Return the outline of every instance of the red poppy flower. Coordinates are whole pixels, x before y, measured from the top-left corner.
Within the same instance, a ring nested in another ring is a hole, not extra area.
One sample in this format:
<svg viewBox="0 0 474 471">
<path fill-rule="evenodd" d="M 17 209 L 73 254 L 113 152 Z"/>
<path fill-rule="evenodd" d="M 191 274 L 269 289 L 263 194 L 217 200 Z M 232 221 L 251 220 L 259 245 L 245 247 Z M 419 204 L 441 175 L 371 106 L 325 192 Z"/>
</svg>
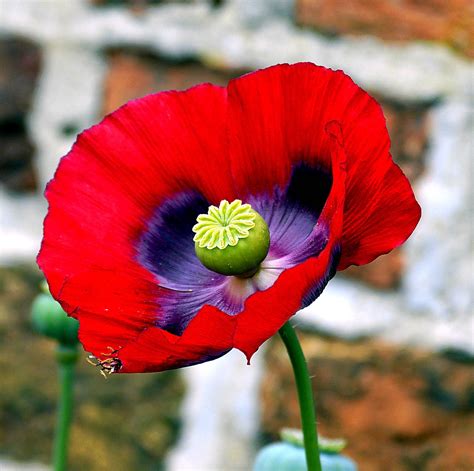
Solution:
<svg viewBox="0 0 474 471">
<path fill-rule="evenodd" d="M 46 191 L 49 207 L 38 263 L 48 280 L 51 292 L 69 314 L 80 321 L 80 339 L 86 349 L 98 358 L 103 368 L 116 372 L 158 371 L 190 365 L 218 358 L 234 347 L 240 349 L 249 359 L 259 346 L 277 331 L 295 312 L 314 301 L 334 274 L 352 264 L 364 264 L 406 241 L 421 216 L 409 183 L 389 154 L 390 141 L 379 105 L 341 71 L 334 71 L 308 63 L 279 65 L 232 80 L 226 88 L 205 83 L 183 92 L 164 92 L 131 101 L 82 134 L 61 163 Z M 197 216 L 223 200 L 248 202 L 265 220 L 270 232 L 270 249 L 257 274 L 247 278 L 221 275 L 205 268 L 196 257 L 192 232 Z"/>
</svg>

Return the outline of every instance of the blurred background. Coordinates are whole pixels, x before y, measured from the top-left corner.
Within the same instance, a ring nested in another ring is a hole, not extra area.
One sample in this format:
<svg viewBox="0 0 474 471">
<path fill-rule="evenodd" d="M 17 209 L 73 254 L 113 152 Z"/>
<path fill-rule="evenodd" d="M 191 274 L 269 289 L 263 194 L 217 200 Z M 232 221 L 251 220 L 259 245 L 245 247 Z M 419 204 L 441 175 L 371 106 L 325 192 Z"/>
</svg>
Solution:
<svg viewBox="0 0 474 471">
<path fill-rule="evenodd" d="M 467 0 L 190 0 L 0 0 L 0 437 L 0 469 L 47 470 L 49 463 L 57 390 L 53 345 L 32 332 L 29 320 L 30 305 L 42 278 L 35 264 L 46 207 L 42 193 L 61 156 L 67 152 L 79 132 L 130 99 L 164 89 L 182 89 L 203 81 L 225 84 L 231 77 L 275 63 L 310 61 L 347 72 L 382 103 L 391 137 L 393 157 L 411 180 L 424 214 L 414 235 L 405 246 L 362 268 L 351 268 L 332 281 L 319 300 L 295 317 L 314 378 L 321 434 L 348 439 L 347 453 L 358 462 L 361 470 L 474 470 L 474 407 L 472 295 L 473 282 L 472 193 L 473 5 Z M 257 448 L 276 438 L 281 426 L 299 426 L 298 407 L 289 362 L 277 337 L 259 349 L 249 368 L 238 351 L 213 362 L 174 372 L 104 378 L 82 358 L 79 367 L 70 457 L 70 470 L 249 470 Z"/>
</svg>

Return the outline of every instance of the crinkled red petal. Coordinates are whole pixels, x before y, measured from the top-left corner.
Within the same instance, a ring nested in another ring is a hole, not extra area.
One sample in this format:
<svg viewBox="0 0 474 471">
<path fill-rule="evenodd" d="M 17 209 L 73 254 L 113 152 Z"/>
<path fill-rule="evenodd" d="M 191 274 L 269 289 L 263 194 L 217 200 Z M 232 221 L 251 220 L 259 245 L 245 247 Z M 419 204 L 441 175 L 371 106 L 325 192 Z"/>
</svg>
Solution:
<svg viewBox="0 0 474 471">
<path fill-rule="evenodd" d="M 339 270 L 349 265 L 367 263 L 405 241 L 414 229 L 420 217 L 420 210 L 409 184 L 392 159 L 389 152 L 390 141 L 382 111 L 378 103 L 341 71 L 333 71 L 307 62 L 293 65 L 279 65 L 236 79 L 229 84 L 229 103 L 238 105 L 231 109 L 229 129 L 232 170 L 238 189 L 243 192 L 271 189 L 277 183 L 283 186 L 287 182 L 293 165 L 302 161 L 314 166 L 328 167 L 329 157 L 329 140 L 323 128 L 331 121 L 338 121 L 344 130 L 344 147 L 347 157 L 347 191 Z M 391 202 L 392 197 L 400 203 Z"/>
<path fill-rule="evenodd" d="M 346 208 L 343 234 L 341 245 L 343 247 L 342 254 L 338 269 L 343 270 L 352 264 L 361 265 L 369 263 L 382 254 L 387 253 L 404 243 L 412 233 L 421 218 L 421 209 L 416 200 L 409 182 L 397 165 L 393 163 L 381 179 L 382 183 L 380 189 L 374 194 L 366 192 L 360 194 L 358 198 L 353 199 L 349 211 Z"/>
<path fill-rule="evenodd" d="M 44 238 L 37 262 L 45 274 L 52 294 L 69 313 L 80 320 L 80 338 L 85 348 L 99 357 L 108 347 L 119 348 L 155 323 L 159 310 L 160 289 L 155 276 L 136 262 L 135 243 L 155 208 L 177 191 L 195 189 L 212 201 L 234 197 L 225 144 L 226 89 L 210 85 L 202 85 L 184 92 L 169 92 L 152 95 L 129 103 L 105 118 L 101 123 L 82 133 L 70 152 L 61 161 L 54 178 L 47 187 L 46 196 L 49 202 L 49 210 L 44 226 Z"/>
</svg>

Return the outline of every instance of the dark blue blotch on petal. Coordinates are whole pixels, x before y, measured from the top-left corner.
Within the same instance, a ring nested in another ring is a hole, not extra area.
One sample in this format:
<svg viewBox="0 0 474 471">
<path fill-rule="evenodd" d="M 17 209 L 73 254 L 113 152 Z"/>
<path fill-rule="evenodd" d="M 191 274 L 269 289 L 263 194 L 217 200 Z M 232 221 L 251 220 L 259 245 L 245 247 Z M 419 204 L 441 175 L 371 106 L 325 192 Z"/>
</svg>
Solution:
<svg viewBox="0 0 474 471">
<path fill-rule="evenodd" d="M 328 283 L 335 275 L 337 271 L 337 267 L 339 263 L 341 251 L 339 245 L 333 249 L 328 267 L 324 275 L 305 295 L 302 300 L 301 307 L 302 308 L 308 307 L 311 304 L 319 297 L 324 289 Z"/>
<path fill-rule="evenodd" d="M 178 193 L 171 197 L 156 210 L 149 222 L 146 230 L 139 241 L 137 249 L 140 264 L 159 277 L 160 284 L 175 289 L 189 289 L 200 286 L 202 282 L 215 275 L 203 266 L 195 254 L 192 229 L 198 215 L 207 212 L 210 203 L 203 196 L 196 192 Z"/>
<path fill-rule="evenodd" d="M 157 326 L 175 334 L 181 334 L 200 308 L 215 297 L 220 286 L 225 281 L 225 277 L 209 270 L 202 265 L 195 253 L 192 228 L 198 215 L 207 212 L 209 203 L 203 196 L 196 192 L 178 193 L 170 198 L 156 210 L 137 245 L 138 261 L 157 277 L 157 281 L 163 289 L 163 293 L 160 297 L 160 311 L 157 316 Z"/>
<path fill-rule="evenodd" d="M 304 261 L 309 257 L 318 255 L 326 245 L 329 233 L 329 224 L 325 221 L 319 221 L 319 217 L 329 194 L 332 182 L 331 175 L 323 169 L 310 167 L 301 163 L 293 171 L 287 189 L 276 188 L 272 194 L 259 195 L 250 198 L 250 202 L 266 221 L 269 227 L 271 238 L 269 258 L 283 268 L 288 268 Z"/>
</svg>

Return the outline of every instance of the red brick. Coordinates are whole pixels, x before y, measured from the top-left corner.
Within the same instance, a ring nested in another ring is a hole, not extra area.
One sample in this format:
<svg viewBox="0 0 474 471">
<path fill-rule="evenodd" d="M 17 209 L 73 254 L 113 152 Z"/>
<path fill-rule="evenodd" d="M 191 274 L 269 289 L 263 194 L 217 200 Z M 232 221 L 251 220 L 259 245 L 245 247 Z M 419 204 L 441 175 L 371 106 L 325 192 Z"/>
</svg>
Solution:
<svg viewBox="0 0 474 471">
<path fill-rule="evenodd" d="M 202 82 L 209 82 L 217 84 L 225 84 L 234 74 L 225 73 L 211 70 L 196 62 L 174 63 L 165 61 L 148 54 L 129 51 L 116 50 L 109 54 L 109 67 L 104 86 L 104 100 L 103 109 L 104 113 L 109 113 L 131 99 L 164 90 L 185 89 Z"/>
<path fill-rule="evenodd" d="M 361 266 L 354 266 L 350 267 L 343 272 L 345 276 L 357 279 L 378 289 L 392 289 L 398 286 L 402 278 L 404 267 L 404 256 L 400 248 L 381 256 L 369 264 Z"/>
<path fill-rule="evenodd" d="M 473 3 L 467 0 L 296 0 L 296 19 L 299 24 L 313 27 L 325 33 L 355 35 L 373 35 L 388 40 L 400 41 L 425 40 L 445 42 L 469 56 L 474 57 L 473 17 L 474 11 Z"/>
</svg>

